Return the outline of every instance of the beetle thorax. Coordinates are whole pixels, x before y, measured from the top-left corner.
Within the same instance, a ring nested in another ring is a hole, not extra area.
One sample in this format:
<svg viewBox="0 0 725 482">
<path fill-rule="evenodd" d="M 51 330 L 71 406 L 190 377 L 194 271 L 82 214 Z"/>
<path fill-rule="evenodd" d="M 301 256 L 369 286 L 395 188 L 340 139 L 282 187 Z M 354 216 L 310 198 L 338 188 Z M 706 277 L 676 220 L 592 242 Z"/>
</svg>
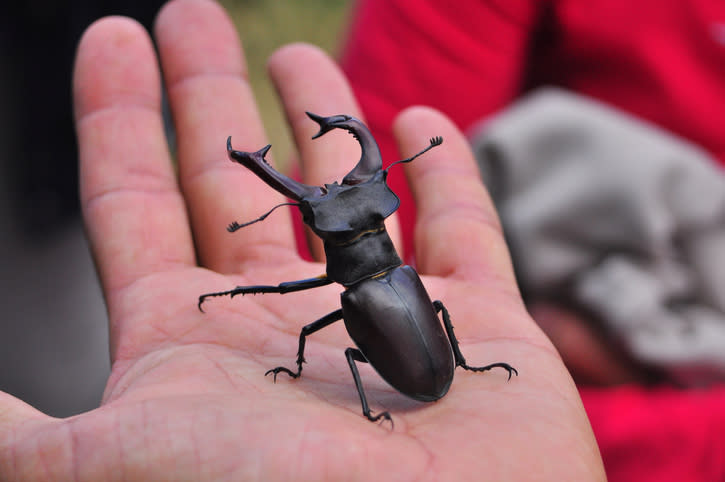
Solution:
<svg viewBox="0 0 725 482">
<path fill-rule="evenodd" d="M 368 181 L 359 184 L 349 185 L 335 183 L 325 185 L 326 193 L 322 196 L 311 199 L 305 199 L 300 204 L 300 208 L 303 214 L 304 221 L 323 241 L 335 244 L 347 244 L 366 232 L 378 230 L 384 226 L 384 220 L 394 212 L 399 207 L 399 199 L 389 188 L 385 182 L 385 171 L 380 171 Z"/>
<path fill-rule="evenodd" d="M 385 181 L 385 171 L 379 171 L 369 180 L 355 185 L 337 184 L 327 184 L 325 195 L 311 199 L 306 199 L 299 204 L 305 223 L 324 241 L 327 258 L 327 273 L 330 278 L 346 286 L 402 264 L 385 229 L 384 221 L 399 207 L 399 199 L 388 187 Z"/>
</svg>

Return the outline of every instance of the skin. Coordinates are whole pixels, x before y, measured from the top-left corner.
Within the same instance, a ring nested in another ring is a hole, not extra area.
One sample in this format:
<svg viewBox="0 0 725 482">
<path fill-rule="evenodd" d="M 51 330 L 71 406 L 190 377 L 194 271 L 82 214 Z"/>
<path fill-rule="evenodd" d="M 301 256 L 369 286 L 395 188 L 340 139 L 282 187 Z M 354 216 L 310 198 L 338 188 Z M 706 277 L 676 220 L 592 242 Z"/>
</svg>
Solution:
<svg viewBox="0 0 725 482">
<path fill-rule="evenodd" d="M 280 200 L 280 196 L 244 169 L 226 160 L 224 139 L 231 134 L 238 149 L 256 150 L 267 143 L 246 78 L 242 52 L 234 29 L 220 6 L 208 0 L 173 0 L 161 11 L 154 29 L 177 133 L 178 176 L 171 162 L 162 127 L 157 61 L 148 36 L 138 24 L 125 18 L 104 18 L 90 27 L 80 42 L 75 69 L 74 96 L 80 152 L 83 213 L 107 302 L 110 320 L 112 371 L 100 408 L 68 419 L 53 419 L 7 394 L 0 393 L 0 480 L 379 480 L 382 473 L 386 480 L 605 480 L 600 456 L 574 383 L 551 343 L 527 314 L 517 290 L 496 214 L 477 176 L 472 156 L 461 133 L 443 115 L 421 106 L 401 113 L 394 126 L 402 158 L 426 146 L 430 137 L 442 134 L 446 143 L 405 167 L 417 199 L 416 259 L 428 291 L 450 309 L 463 352 L 471 365 L 509 361 L 521 374 L 507 382 L 503 369 L 479 374 L 458 370 L 450 392 L 441 401 L 429 404 L 410 401 L 390 388 L 364 363 L 360 370 L 373 411 L 390 410 L 396 426 L 372 424 L 365 419 L 342 351 L 351 344 L 340 322 L 312 336 L 307 342 L 307 364 L 300 380 L 265 377 L 264 371 L 278 365 L 293 366 L 300 327 L 339 307 L 339 285 L 299 293 L 209 300 L 202 315 L 195 306 L 198 295 L 235 286 L 301 279 L 323 273 L 325 265 L 299 260 L 288 217 L 280 213 L 231 235 L 224 230 L 231 220 L 251 220 Z M 338 179 L 357 159 L 346 135 L 309 140 L 316 128 L 302 112 L 361 114 L 336 64 L 312 46 L 295 45 L 282 48 L 268 63 L 297 142 L 307 183 Z"/>
</svg>

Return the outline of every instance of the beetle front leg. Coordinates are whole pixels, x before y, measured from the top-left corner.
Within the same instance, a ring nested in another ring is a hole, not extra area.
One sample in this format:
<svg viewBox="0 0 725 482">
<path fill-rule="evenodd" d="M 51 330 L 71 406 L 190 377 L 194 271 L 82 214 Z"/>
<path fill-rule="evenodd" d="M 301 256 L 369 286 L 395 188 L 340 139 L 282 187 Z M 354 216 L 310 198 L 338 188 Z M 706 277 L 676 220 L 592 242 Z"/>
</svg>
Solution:
<svg viewBox="0 0 725 482">
<path fill-rule="evenodd" d="M 343 318 L 342 310 L 339 309 L 310 324 L 303 327 L 299 336 L 299 342 L 296 363 L 298 367 L 296 373 L 285 367 L 276 367 L 265 372 L 265 376 L 273 372 L 275 382 L 278 373 L 283 372 L 294 378 L 298 378 L 301 374 L 303 362 L 305 364 L 304 352 L 307 336 L 316 332 Z"/>
<path fill-rule="evenodd" d="M 360 376 L 355 363 L 356 361 L 361 362 L 368 362 L 360 351 L 354 348 L 347 348 L 345 352 L 346 357 L 352 373 L 362 406 L 362 411 L 365 417 L 370 421 L 375 422 L 381 419 L 390 421 L 393 426 L 393 422 L 390 414 L 386 411 L 373 416 L 368 404 L 363 388 Z"/>
<path fill-rule="evenodd" d="M 207 298 L 211 297 L 228 296 L 233 297 L 238 295 L 253 294 L 261 294 L 270 293 L 283 294 L 315 288 L 327 285 L 334 282 L 325 275 L 322 275 L 317 277 L 300 280 L 281 283 L 275 286 L 267 285 L 239 286 L 231 290 L 218 292 L 209 293 L 199 296 L 198 303 L 198 309 L 203 313 L 202 305 Z"/>
<path fill-rule="evenodd" d="M 466 370 L 477 372 L 481 372 L 489 370 L 493 368 L 502 368 L 508 371 L 508 379 L 510 380 L 512 374 L 518 375 L 518 371 L 513 367 L 506 363 L 501 362 L 488 365 L 481 367 L 474 367 L 467 365 L 466 361 L 460 350 L 458 341 L 455 335 L 448 311 L 441 301 L 437 300 L 433 302 L 436 313 L 442 313 L 442 315 L 444 326 L 453 350 L 456 366 L 459 366 Z"/>
</svg>

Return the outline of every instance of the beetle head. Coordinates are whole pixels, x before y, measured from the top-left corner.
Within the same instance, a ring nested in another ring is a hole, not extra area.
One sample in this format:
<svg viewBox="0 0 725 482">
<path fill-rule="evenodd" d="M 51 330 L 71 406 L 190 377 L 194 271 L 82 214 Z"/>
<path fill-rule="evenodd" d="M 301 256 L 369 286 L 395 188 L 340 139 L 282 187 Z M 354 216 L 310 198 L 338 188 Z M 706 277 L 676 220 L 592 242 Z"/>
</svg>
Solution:
<svg viewBox="0 0 725 482">
<path fill-rule="evenodd" d="M 227 141 L 228 156 L 233 161 L 243 165 L 271 187 L 282 194 L 296 201 L 303 215 L 304 221 L 324 240 L 332 239 L 345 240 L 367 230 L 378 228 L 386 217 L 398 208 L 399 200 L 385 182 L 386 172 L 379 167 L 381 163 L 377 145 L 367 129 L 358 120 L 348 116 L 335 116 L 328 118 L 320 118 L 321 129 L 323 133 L 335 128 L 346 128 L 340 125 L 350 125 L 357 130 L 352 133 L 360 133 L 368 144 L 361 141 L 363 156 L 356 166 L 344 179 L 342 183 L 327 184 L 323 187 L 307 185 L 290 178 L 274 169 L 266 160 L 265 156 L 271 147 L 268 145 L 255 152 L 248 152 L 233 150 L 230 137 Z M 229 230 L 234 231 L 250 223 L 239 225 L 231 225 Z M 257 220 L 265 219 L 265 215 Z"/>
</svg>

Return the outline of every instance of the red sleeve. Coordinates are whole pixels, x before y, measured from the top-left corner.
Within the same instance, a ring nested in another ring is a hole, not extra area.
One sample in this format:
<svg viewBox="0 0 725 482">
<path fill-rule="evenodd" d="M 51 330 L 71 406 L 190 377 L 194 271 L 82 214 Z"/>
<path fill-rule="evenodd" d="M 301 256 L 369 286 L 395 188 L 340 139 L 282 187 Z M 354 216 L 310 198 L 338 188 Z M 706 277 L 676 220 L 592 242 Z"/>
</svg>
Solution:
<svg viewBox="0 0 725 482">
<path fill-rule="evenodd" d="M 501 0 L 493 1 L 461 0 L 451 4 L 434 0 L 361 0 L 356 7 L 347 44 L 342 56 L 341 62 L 366 116 L 366 122 L 378 141 L 386 164 L 400 158 L 390 129 L 393 118 L 405 107 L 422 104 L 433 106 L 450 116 L 463 131 L 473 122 L 509 103 L 520 91 L 529 35 L 534 22 L 536 1 L 527 0 Z M 414 204 L 401 170 L 393 169 L 389 182 L 391 187 L 401 198 L 400 216 L 405 238 L 405 253 L 412 253 L 412 232 L 414 224 Z M 429 138 L 437 134 L 431 131 Z"/>
<path fill-rule="evenodd" d="M 619 388 L 597 389 L 582 389 L 581 395 L 600 447 L 609 480 L 614 481 L 721 481 L 725 475 L 725 440 L 722 435 L 725 424 L 725 387 L 721 386 L 706 390 L 690 390 L 686 391 L 669 388 L 648 389 L 640 387 L 627 386 Z"/>
</svg>

